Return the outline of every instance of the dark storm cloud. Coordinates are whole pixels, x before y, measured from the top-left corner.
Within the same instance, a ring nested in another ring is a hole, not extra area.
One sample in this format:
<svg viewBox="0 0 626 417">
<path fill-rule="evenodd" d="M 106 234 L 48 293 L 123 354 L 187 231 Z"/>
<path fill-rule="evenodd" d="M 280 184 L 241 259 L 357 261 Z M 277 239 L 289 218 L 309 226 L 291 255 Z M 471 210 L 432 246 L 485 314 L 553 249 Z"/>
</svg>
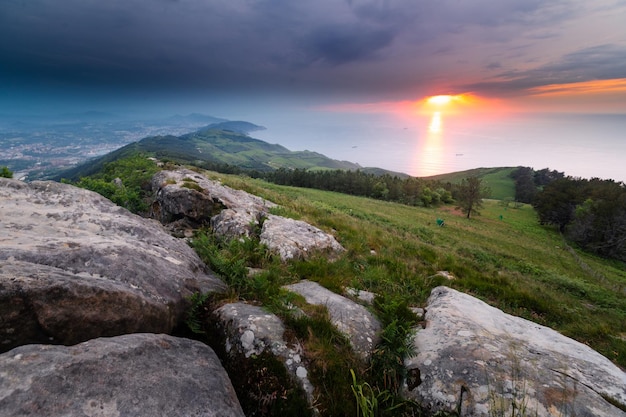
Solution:
<svg viewBox="0 0 626 417">
<path fill-rule="evenodd" d="M 371 29 L 363 27 L 359 28 L 353 28 L 342 26 L 336 26 L 334 27 L 324 27 L 318 28 L 306 38 L 303 44 L 303 49 L 310 62 L 323 62 L 336 65 L 356 61 L 365 60 L 375 55 L 377 51 L 389 45 L 393 39 L 393 34 L 390 30 L 378 29 Z"/>
<path fill-rule="evenodd" d="M 368 91 L 375 93 L 413 94 L 434 83 L 460 84 L 467 77 L 479 80 L 487 67 L 490 76 L 500 70 L 499 81 L 509 80 L 514 90 L 533 83 L 533 79 L 550 80 L 549 71 L 566 74 L 568 78 L 621 74 L 623 66 L 617 60 L 624 55 L 608 43 L 594 53 L 592 48 L 576 52 L 560 49 L 561 61 L 549 65 L 540 52 L 542 45 L 561 37 L 560 24 L 583 15 L 590 17 L 613 0 L 605 0 L 589 5 L 585 2 L 530 0 L 417 1 L 413 0 L 328 0 L 306 1 L 282 0 L 33 0 L 27 1 L 3 0 L 0 9 L 0 82 L 28 84 L 129 89 L 144 88 L 263 91 L 294 88 L 317 91 Z M 476 88 L 494 89 L 503 85 L 487 80 L 480 83 L 465 83 Z M 516 66 L 536 60 L 535 70 L 518 71 Z M 600 68 L 589 65 L 589 60 L 597 62 Z"/>
</svg>

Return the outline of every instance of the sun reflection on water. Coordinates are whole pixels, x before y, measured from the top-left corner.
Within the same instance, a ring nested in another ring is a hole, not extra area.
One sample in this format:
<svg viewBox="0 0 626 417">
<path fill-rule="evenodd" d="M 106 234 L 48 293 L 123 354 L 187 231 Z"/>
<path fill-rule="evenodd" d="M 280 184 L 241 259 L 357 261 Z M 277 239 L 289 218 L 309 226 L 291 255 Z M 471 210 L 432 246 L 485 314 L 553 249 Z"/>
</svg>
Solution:
<svg viewBox="0 0 626 417">
<path fill-rule="evenodd" d="M 442 127 L 442 125 L 441 112 L 435 112 L 432 116 L 430 121 L 428 130 L 430 133 L 434 133 L 437 134 L 441 133 Z"/>
<path fill-rule="evenodd" d="M 431 117 L 426 131 L 421 134 L 418 143 L 415 165 L 416 176 L 427 176 L 439 174 L 444 160 L 444 146 L 442 138 L 443 130 L 443 122 L 441 112 L 434 112 Z"/>
</svg>

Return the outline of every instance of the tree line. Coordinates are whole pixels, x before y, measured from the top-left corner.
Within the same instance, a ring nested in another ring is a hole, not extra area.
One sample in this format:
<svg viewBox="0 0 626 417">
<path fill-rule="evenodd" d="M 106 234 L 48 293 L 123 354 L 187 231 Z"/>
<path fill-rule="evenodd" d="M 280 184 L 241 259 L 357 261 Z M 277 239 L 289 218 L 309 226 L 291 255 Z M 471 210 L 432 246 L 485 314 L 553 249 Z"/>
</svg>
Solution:
<svg viewBox="0 0 626 417">
<path fill-rule="evenodd" d="M 312 171 L 304 169 L 289 169 L 281 168 L 271 172 L 259 173 L 259 176 L 268 181 L 281 185 L 311 188 L 395 202 L 409 205 L 429 207 L 435 205 L 452 203 L 454 200 L 453 196 L 454 186 L 449 183 L 412 177 L 402 178 L 388 174 L 378 175 L 357 170 L 324 170 Z"/>
<path fill-rule="evenodd" d="M 532 204 L 537 212 L 541 224 L 554 225 L 570 241 L 584 250 L 606 257 L 626 261 L 626 187 L 624 183 L 596 178 L 588 179 L 566 176 L 562 172 L 546 169 L 536 171 L 528 167 L 518 167 L 511 175 L 515 181 L 516 200 Z"/>
</svg>

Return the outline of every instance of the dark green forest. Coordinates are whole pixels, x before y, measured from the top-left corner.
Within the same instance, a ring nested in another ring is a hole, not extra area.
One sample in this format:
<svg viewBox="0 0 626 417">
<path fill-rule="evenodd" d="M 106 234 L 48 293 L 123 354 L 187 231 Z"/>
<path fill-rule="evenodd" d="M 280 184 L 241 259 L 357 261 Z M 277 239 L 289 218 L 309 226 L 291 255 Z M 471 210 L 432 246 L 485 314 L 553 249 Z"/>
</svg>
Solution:
<svg viewBox="0 0 626 417">
<path fill-rule="evenodd" d="M 536 210 L 541 224 L 555 226 L 572 243 L 587 251 L 605 257 L 626 261 L 626 186 L 621 182 L 596 178 L 586 179 L 565 176 L 563 173 L 546 169 L 537 171 L 527 167 L 520 167 L 511 174 L 516 184 L 516 199 L 523 202 L 531 203 Z"/>
</svg>

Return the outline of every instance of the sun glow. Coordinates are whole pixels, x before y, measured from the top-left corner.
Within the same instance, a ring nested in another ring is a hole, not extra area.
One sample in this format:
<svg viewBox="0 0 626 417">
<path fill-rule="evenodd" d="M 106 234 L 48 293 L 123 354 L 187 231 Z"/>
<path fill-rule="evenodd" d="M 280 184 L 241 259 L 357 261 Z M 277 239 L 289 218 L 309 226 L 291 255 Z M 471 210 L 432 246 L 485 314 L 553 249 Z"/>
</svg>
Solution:
<svg viewBox="0 0 626 417">
<path fill-rule="evenodd" d="M 433 96 L 429 97 L 426 101 L 430 104 L 437 105 L 442 105 L 440 106 L 446 105 L 450 103 L 454 100 L 453 96 L 449 95 L 436 95 L 438 96 Z"/>
</svg>

